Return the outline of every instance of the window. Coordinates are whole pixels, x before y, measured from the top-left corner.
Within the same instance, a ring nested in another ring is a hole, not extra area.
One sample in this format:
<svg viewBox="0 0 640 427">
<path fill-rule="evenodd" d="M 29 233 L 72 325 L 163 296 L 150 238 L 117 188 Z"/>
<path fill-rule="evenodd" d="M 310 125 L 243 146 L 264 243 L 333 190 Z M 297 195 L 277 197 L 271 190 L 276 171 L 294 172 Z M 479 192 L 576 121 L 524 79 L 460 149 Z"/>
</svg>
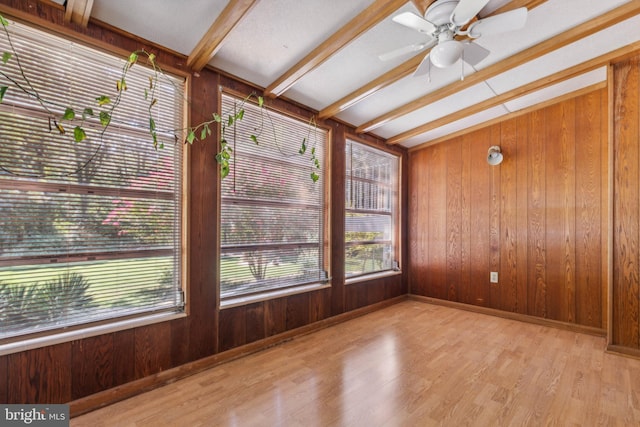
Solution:
<svg viewBox="0 0 640 427">
<path fill-rule="evenodd" d="M 227 137 L 234 150 L 229 175 L 221 181 L 221 220 L 220 290 L 222 299 L 323 282 L 327 279 L 324 252 L 325 209 L 324 186 L 324 173 L 315 169 L 309 153 L 313 148 L 318 159 L 323 162 L 327 134 L 325 130 L 313 128 L 307 123 L 273 111 L 261 110 L 258 106 L 240 99 L 228 94 L 222 94 L 222 115 L 233 114 L 240 108 L 244 108 L 244 118 L 236 123 L 235 128 L 227 130 Z M 303 138 L 307 141 L 307 154 L 299 154 Z M 321 177 L 314 183 L 310 176 L 314 170 Z M 251 134 L 257 134 L 258 144 L 251 141 Z"/>
<path fill-rule="evenodd" d="M 0 332 L 5 342 L 22 340 L 33 333 L 52 332 L 64 328 L 164 312 L 181 312 L 183 307 L 181 283 L 181 251 L 182 143 L 175 144 L 172 131 L 157 132 L 164 149 L 154 150 L 148 127 L 148 103 L 143 97 L 153 71 L 137 63 L 126 77 L 129 88 L 103 137 L 98 119 L 88 118 L 83 125 L 89 139 L 75 144 L 69 135 L 76 123 L 63 122 L 68 128 L 66 136 L 50 131 L 48 115 L 42 105 L 10 84 L 0 108 Z M 31 83 L 48 102 L 47 107 L 61 115 L 66 105 L 78 110 L 91 106 L 100 111 L 94 100 L 104 94 L 115 99 L 115 84 L 125 63 L 122 59 L 16 23 L 11 23 L 9 28 L 16 51 Z M 158 129 L 178 129 L 182 127 L 184 79 L 168 77 L 158 81 L 161 94 L 152 111 Z M 18 75 L 16 61 L 13 57 L 2 69 L 10 75 Z M 0 36 L 0 52 L 10 51 L 6 37 Z"/>
<path fill-rule="evenodd" d="M 399 157 L 356 141 L 347 140 L 345 153 L 346 157 L 345 214 L 345 273 L 347 279 L 368 274 L 398 269 L 397 241 Z"/>
</svg>

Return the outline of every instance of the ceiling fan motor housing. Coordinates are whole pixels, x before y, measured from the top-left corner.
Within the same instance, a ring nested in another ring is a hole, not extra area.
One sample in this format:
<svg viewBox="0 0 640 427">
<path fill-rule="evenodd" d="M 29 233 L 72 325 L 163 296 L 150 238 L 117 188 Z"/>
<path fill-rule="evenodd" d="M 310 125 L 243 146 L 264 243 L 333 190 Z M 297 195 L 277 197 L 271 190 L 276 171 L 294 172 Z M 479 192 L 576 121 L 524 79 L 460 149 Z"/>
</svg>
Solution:
<svg viewBox="0 0 640 427">
<path fill-rule="evenodd" d="M 451 16 L 454 10 L 460 1 L 457 0 L 437 0 L 427 9 L 424 16 L 427 21 L 429 21 L 439 27 L 443 25 L 449 25 L 451 22 Z"/>
</svg>

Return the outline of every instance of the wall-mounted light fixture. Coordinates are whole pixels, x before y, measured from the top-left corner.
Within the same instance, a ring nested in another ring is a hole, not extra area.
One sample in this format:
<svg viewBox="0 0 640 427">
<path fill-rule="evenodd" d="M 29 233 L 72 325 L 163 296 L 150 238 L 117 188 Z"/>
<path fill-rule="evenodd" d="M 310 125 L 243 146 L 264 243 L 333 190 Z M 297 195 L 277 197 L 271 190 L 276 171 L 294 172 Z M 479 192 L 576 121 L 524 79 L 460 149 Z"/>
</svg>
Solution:
<svg viewBox="0 0 640 427">
<path fill-rule="evenodd" d="M 503 155 L 502 155 L 500 146 L 491 146 L 488 151 L 487 161 L 489 165 L 495 166 L 496 165 L 500 164 L 503 160 Z"/>
</svg>

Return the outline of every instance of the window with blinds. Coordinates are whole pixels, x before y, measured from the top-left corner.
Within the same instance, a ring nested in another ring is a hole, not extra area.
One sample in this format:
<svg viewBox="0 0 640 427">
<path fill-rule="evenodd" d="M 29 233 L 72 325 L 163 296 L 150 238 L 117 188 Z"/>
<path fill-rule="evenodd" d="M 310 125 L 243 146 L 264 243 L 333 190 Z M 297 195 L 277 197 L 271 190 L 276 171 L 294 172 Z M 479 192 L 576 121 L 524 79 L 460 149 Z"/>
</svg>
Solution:
<svg viewBox="0 0 640 427">
<path fill-rule="evenodd" d="M 167 76 L 158 81 L 158 103 L 151 109 L 163 148 L 155 151 L 149 131 L 148 102 L 143 97 L 154 71 L 139 64 L 132 67 L 127 77 L 128 88 L 104 135 L 98 119 L 88 118 L 83 125 L 88 139 L 75 144 L 70 134 L 77 122 L 64 122 L 68 134 L 51 131 L 46 108 L 61 115 L 67 105 L 81 112 L 86 106 L 101 111 L 94 98 L 103 95 L 116 98 L 116 86 L 125 60 L 17 23 L 8 26 L 17 55 L 2 66 L 2 71 L 24 86 L 33 88 L 45 100 L 44 105 L 0 77 L 0 84 L 9 87 L 0 106 L 0 339 L 18 340 L 33 333 L 52 333 L 58 329 L 156 313 L 182 311 L 181 252 L 182 144 L 175 144 L 172 129 L 182 128 L 184 79 Z M 12 51 L 5 36 L 0 33 L 0 52 Z M 19 58 L 30 83 L 22 78 L 16 66 Z"/>
<path fill-rule="evenodd" d="M 399 158 L 392 154 L 358 142 L 347 140 L 345 152 L 346 159 L 345 200 L 345 273 L 347 279 L 368 274 L 398 269 L 397 256 L 398 177 L 399 169 Z"/>
<path fill-rule="evenodd" d="M 224 92 L 222 96 L 222 119 L 242 108 L 245 112 L 242 120 L 226 131 L 226 138 L 233 147 L 233 157 L 230 163 L 230 173 L 221 183 L 221 233 L 220 290 L 222 299 L 323 282 L 327 280 L 323 246 L 325 217 L 324 182 L 324 171 L 315 169 L 309 153 L 314 149 L 317 158 L 323 161 L 327 135 L 326 131 L 272 110 L 267 111 Z M 306 140 L 307 152 L 299 155 L 302 141 Z M 314 183 L 309 174 L 315 171 L 321 177 Z M 257 135 L 258 145 L 251 140 L 251 135 Z"/>
</svg>

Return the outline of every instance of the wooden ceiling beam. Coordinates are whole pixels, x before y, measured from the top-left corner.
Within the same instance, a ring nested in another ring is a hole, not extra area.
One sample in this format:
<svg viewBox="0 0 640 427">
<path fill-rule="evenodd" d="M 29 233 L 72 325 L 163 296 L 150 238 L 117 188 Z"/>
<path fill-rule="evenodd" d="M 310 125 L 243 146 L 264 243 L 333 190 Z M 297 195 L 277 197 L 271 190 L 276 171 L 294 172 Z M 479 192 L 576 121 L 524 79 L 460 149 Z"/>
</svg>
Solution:
<svg viewBox="0 0 640 427">
<path fill-rule="evenodd" d="M 319 113 L 319 118 L 326 118 L 331 117 L 353 106 L 367 97 L 405 77 L 409 76 L 417 67 L 426 54 L 425 50 L 413 58 L 363 86 L 323 109 Z M 489 16 L 506 11 L 522 6 L 522 1 L 530 9 L 543 3 L 548 0 L 513 0 L 515 1 L 506 5 L 498 11 L 492 13 Z M 415 3 L 425 3 L 421 0 L 411 1 L 418 7 Z M 511 5 L 516 2 L 519 4 Z M 409 72 L 406 71 L 409 67 Z"/>
<path fill-rule="evenodd" d="M 86 28 L 87 27 L 91 12 L 93 6 L 94 0 L 67 0 L 64 18 L 65 22 L 69 22 L 74 23 Z"/>
<path fill-rule="evenodd" d="M 539 79 L 533 82 L 496 96 L 428 123 L 422 125 L 392 137 L 385 141 L 389 144 L 398 144 L 403 142 L 410 138 L 420 135 L 437 128 L 454 122 L 461 119 L 497 106 L 521 97 L 549 86 L 562 82 L 607 65 L 621 57 L 635 51 L 640 50 L 640 42 L 636 42 L 587 61 L 567 69 Z"/>
<path fill-rule="evenodd" d="M 435 0 L 411 0 L 411 3 L 417 8 L 420 13 L 421 16 L 424 16 L 425 13 L 428 8 Z"/>
<path fill-rule="evenodd" d="M 201 71 L 219 50 L 231 32 L 241 21 L 257 2 L 257 0 L 230 0 L 227 5 L 195 47 L 188 57 L 187 62 L 187 66 L 191 67 L 194 71 Z"/>
<path fill-rule="evenodd" d="M 305 75 L 313 70 L 352 41 L 404 5 L 407 0 L 376 0 L 376 1 L 322 43 L 265 89 L 265 95 L 272 97 L 276 97 L 281 95 Z"/>
<path fill-rule="evenodd" d="M 369 132 L 389 122 L 426 106 L 441 99 L 454 94 L 509 70 L 574 42 L 632 17 L 640 13 L 640 0 L 636 0 L 624 4 L 608 12 L 538 44 L 468 76 L 462 81 L 439 89 L 359 126 L 356 131 L 360 133 Z"/>
</svg>

